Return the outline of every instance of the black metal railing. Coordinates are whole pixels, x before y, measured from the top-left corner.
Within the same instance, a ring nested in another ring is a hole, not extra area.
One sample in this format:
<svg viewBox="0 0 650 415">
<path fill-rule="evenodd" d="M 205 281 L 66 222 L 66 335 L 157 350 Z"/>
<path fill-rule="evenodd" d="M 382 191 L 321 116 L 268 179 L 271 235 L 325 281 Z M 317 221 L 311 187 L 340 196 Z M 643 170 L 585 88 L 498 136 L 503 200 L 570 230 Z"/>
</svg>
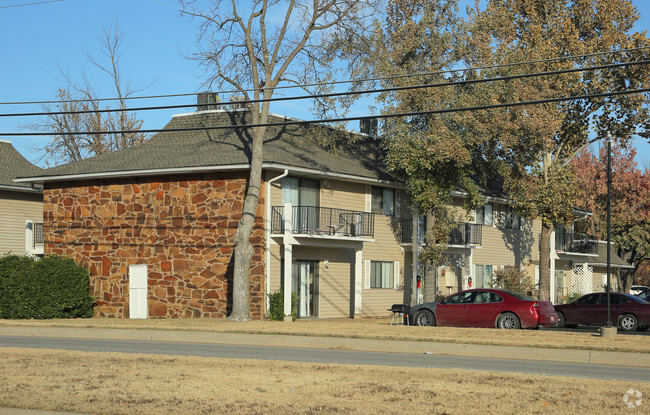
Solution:
<svg viewBox="0 0 650 415">
<path fill-rule="evenodd" d="M 449 245 L 482 245 L 482 226 L 477 224 L 467 223 L 460 223 L 451 231 L 450 236 Z M 410 219 L 406 219 L 402 221 L 401 237 L 402 235 L 402 243 L 412 243 L 413 239 L 413 221 Z M 422 228 L 418 234 L 418 239 L 420 244 L 424 244 L 424 233 Z"/>
<path fill-rule="evenodd" d="M 292 225 L 292 233 L 299 234 L 364 237 L 374 237 L 374 214 L 370 213 L 341 209 L 313 206 L 293 206 L 291 219 Z M 272 206 L 271 225 L 271 233 L 284 233 L 284 207 L 280 206 Z"/>
<path fill-rule="evenodd" d="M 43 244 L 44 242 L 43 229 L 43 223 L 32 223 L 32 231 L 33 247 L 35 248 L 37 244 Z"/>
<path fill-rule="evenodd" d="M 598 254 L 597 238 L 586 234 L 559 232 L 556 231 L 555 236 L 555 250 L 568 253 Z"/>
</svg>

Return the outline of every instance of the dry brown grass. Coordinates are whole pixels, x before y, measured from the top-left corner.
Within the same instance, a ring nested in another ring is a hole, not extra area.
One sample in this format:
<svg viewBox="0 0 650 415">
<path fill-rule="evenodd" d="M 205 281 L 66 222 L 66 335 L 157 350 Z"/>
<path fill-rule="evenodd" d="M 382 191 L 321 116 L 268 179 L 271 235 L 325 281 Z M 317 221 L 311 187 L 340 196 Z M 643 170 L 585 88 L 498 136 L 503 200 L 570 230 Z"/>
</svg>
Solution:
<svg viewBox="0 0 650 415">
<path fill-rule="evenodd" d="M 629 409 L 623 401 L 623 394 L 630 388 L 638 389 L 645 397 L 650 396 L 650 383 L 630 382 L 434 369 L 299 363 L 250 360 L 79 352 L 5 348 L 0 350 L 0 406 L 100 414 L 341 414 L 461 414 L 489 413 L 524 414 L 591 413 L 624 414 L 647 413 L 647 400 L 639 408 Z"/>
<path fill-rule="evenodd" d="M 564 331 L 555 329 L 533 330 L 518 330 L 514 331 L 491 329 L 440 327 L 389 326 L 390 318 L 365 318 L 363 319 L 337 319 L 299 320 L 293 323 L 265 321 L 253 321 L 245 323 L 237 323 L 219 319 L 132 320 L 104 319 L 51 320 L 43 321 L 16 321 L 0 320 L 0 329 L 5 325 L 63 327 L 114 328 L 126 329 L 189 330 L 213 332 L 284 334 L 293 335 L 368 338 L 475 344 L 578 349 L 650 353 L 650 332 L 630 334 L 622 333 L 612 338 L 601 337 L 593 330 L 585 330 Z"/>
</svg>

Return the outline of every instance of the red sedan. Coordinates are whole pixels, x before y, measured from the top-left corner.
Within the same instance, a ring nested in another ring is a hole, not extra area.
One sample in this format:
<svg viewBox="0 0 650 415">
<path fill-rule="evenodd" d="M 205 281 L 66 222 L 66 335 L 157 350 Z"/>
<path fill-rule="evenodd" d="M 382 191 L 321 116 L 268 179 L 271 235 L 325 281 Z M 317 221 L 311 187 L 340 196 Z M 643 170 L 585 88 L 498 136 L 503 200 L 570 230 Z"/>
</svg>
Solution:
<svg viewBox="0 0 650 415">
<path fill-rule="evenodd" d="M 602 292 L 587 294 L 568 304 L 556 305 L 555 309 L 558 315 L 558 327 L 574 327 L 579 324 L 586 325 L 604 325 L 607 320 L 607 294 Z M 634 295 L 622 293 L 610 293 L 610 317 L 612 322 L 625 331 L 646 330 L 650 327 L 650 303 Z"/>
<path fill-rule="evenodd" d="M 438 302 L 425 303 L 412 307 L 409 311 L 409 321 L 413 324 L 423 326 L 436 326 L 494 327 L 506 329 L 553 327 L 557 324 L 558 317 L 550 301 L 540 301 L 512 291 L 495 289 L 473 289 L 460 292 L 449 296 Z"/>
</svg>

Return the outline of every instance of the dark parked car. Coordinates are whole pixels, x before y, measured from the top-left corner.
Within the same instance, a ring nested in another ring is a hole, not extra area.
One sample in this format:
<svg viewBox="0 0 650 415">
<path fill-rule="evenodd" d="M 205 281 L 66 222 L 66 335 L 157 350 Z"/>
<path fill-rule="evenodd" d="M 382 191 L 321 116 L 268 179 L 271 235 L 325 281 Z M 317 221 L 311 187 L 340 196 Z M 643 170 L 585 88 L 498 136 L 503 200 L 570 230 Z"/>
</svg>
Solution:
<svg viewBox="0 0 650 415">
<path fill-rule="evenodd" d="M 558 327 L 574 327 L 578 325 L 605 325 L 607 320 L 607 293 L 592 293 L 583 296 L 570 303 L 555 306 L 559 321 Z M 610 320 L 624 331 L 647 330 L 650 326 L 650 303 L 634 295 L 622 293 L 610 293 Z"/>
<path fill-rule="evenodd" d="M 421 304 L 412 307 L 409 312 L 409 320 L 411 325 L 432 326 L 494 327 L 508 329 L 547 327 L 552 327 L 557 324 L 558 318 L 551 302 L 535 300 L 522 294 L 506 290 L 490 289 L 473 289 L 456 293 L 447 297 L 440 301 Z"/>
</svg>

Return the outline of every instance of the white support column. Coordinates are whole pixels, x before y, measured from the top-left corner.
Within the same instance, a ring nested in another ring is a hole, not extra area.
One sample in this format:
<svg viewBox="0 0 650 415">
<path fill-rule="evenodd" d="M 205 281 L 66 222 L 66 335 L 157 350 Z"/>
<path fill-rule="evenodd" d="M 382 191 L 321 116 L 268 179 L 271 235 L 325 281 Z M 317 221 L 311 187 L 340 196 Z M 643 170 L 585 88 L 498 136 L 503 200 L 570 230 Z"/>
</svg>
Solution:
<svg viewBox="0 0 650 415">
<path fill-rule="evenodd" d="M 556 272 L 555 262 L 558 257 L 556 252 L 555 241 L 555 229 L 551 232 L 549 244 L 550 248 L 550 283 L 549 287 L 550 291 L 549 300 L 555 305 L 557 301 L 556 290 L 556 283 L 555 270 Z"/>
<path fill-rule="evenodd" d="M 362 291 L 364 282 L 363 265 L 363 252 L 360 248 L 355 250 L 355 278 L 354 285 L 355 289 L 354 300 L 354 311 L 355 317 L 361 315 L 362 309 Z"/>
<path fill-rule="evenodd" d="M 33 251 L 33 221 L 31 220 L 26 220 L 25 233 L 25 254 L 27 255 L 31 255 Z"/>
<path fill-rule="evenodd" d="M 412 286 L 411 295 L 411 305 L 415 305 L 418 304 L 418 297 L 417 278 L 419 271 L 419 220 L 418 215 L 414 214 L 412 216 L 413 229 L 412 230 L 412 279 L 411 288 Z"/>
<path fill-rule="evenodd" d="M 284 321 L 288 322 L 292 322 L 291 306 L 292 288 L 292 241 L 293 239 L 290 234 L 292 227 L 292 204 L 287 202 L 284 206 L 284 265 L 284 279 L 283 283 L 284 291 L 284 299 L 283 303 L 284 307 Z"/>
</svg>

